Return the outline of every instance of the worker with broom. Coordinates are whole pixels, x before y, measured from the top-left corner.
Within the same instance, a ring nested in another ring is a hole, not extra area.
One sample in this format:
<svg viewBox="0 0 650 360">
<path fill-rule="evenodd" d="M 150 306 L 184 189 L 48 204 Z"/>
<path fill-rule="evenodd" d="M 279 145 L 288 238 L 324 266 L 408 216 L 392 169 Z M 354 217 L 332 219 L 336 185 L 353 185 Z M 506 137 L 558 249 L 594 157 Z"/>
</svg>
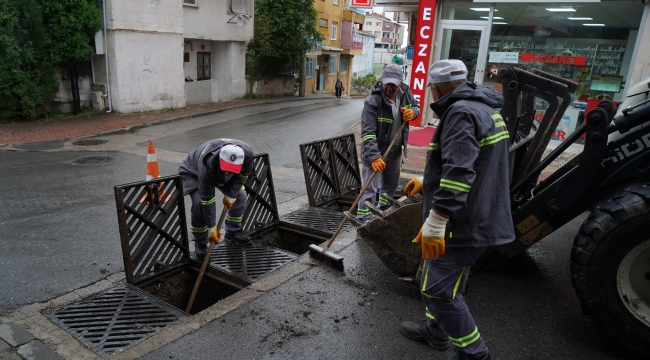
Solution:
<svg viewBox="0 0 650 360">
<path fill-rule="evenodd" d="M 400 331 L 408 338 L 427 342 L 435 348 L 443 350 L 454 344 L 456 351 L 455 360 L 491 360 L 487 346 L 482 338 L 459 289 L 469 273 L 469 267 L 475 263 L 488 247 L 509 243 L 514 240 L 509 193 L 508 149 L 509 137 L 505 122 L 495 109 L 503 106 L 503 96 L 491 88 L 466 81 L 467 67 L 459 60 L 440 60 L 429 68 L 429 83 L 434 101 L 430 106 L 441 120 L 430 145 L 423 177 L 411 179 L 405 188 L 405 193 L 411 196 L 423 189 L 423 225 L 414 242 L 421 243 L 424 265 L 420 289 L 426 309 L 426 319 L 419 322 L 402 322 Z"/>
<path fill-rule="evenodd" d="M 248 144 L 242 141 L 233 139 L 215 139 L 207 142 L 194 149 L 182 163 L 179 168 L 179 173 L 182 178 L 184 195 L 189 195 L 192 203 L 191 210 L 191 222 L 190 231 L 195 242 L 195 255 L 202 261 L 207 251 L 208 240 L 219 243 L 222 237 L 216 230 L 216 205 L 215 188 L 223 193 L 223 205 L 228 208 L 225 220 L 225 239 L 243 246 L 251 243 L 252 239 L 241 231 L 243 214 L 245 209 L 247 195 L 242 186 L 252 171 L 254 153 Z"/>
<path fill-rule="evenodd" d="M 362 173 L 364 184 L 375 171 L 379 173 L 361 196 L 357 212 L 357 220 L 366 221 L 372 218 L 372 212 L 366 207 L 365 202 L 369 201 L 372 205 L 376 205 L 376 193 L 392 196 L 397 188 L 402 164 L 402 148 L 406 157 L 409 126 L 404 126 L 402 131 L 398 134 L 402 121 L 412 121 L 418 118 L 420 111 L 419 105 L 408 86 L 403 83 L 404 75 L 401 67 L 392 63 L 383 69 L 381 80 L 372 87 L 370 95 L 366 99 L 361 117 L 362 131 L 361 155 L 363 166 Z M 389 200 L 379 196 L 379 210 L 385 210 L 391 206 Z M 392 149 L 387 149 L 394 137 L 397 137 Z M 386 161 L 382 160 L 382 155 L 389 150 Z"/>
</svg>

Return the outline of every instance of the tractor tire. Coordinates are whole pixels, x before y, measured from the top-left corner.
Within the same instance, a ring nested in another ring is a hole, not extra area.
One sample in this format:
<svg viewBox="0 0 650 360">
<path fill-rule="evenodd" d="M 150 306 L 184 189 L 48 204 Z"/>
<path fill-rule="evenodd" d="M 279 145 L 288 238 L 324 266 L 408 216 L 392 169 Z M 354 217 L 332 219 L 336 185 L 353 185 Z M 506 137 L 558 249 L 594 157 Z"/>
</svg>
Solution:
<svg viewBox="0 0 650 360">
<path fill-rule="evenodd" d="M 617 342 L 637 357 L 650 357 L 650 184 L 634 185 L 613 195 L 609 200 L 599 205 L 583 223 L 573 245 L 571 257 L 572 284 L 580 301 L 583 313 L 592 317 L 599 326 L 606 338 Z"/>
</svg>

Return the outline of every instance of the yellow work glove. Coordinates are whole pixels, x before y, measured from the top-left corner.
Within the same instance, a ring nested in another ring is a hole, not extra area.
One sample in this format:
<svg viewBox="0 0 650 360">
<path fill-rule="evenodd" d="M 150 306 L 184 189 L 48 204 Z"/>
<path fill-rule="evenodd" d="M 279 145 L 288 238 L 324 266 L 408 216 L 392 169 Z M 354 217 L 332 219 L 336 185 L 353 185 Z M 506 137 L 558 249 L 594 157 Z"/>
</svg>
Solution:
<svg viewBox="0 0 650 360">
<path fill-rule="evenodd" d="M 406 121 L 410 121 L 414 119 L 415 118 L 415 114 L 413 110 L 403 107 L 401 108 L 402 114 L 402 120 Z"/>
<path fill-rule="evenodd" d="M 410 180 L 406 185 L 404 189 L 404 193 L 408 196 L 406 197 L 411 197 L 423 190 L 423 177 L 421 176 L 419 177 L 415 177 Z"/>
<path fill-rule="evenodd" d="M 209 235 L 208 237 L 208 241 L 213 242 L 217 244 L 221 242 L 221 233 L 218 232 L 216 228 L 217 227 L 213 227 L 208 230 Z"/>
<path fill-rule="evenodd" d="M 445 227 L 448 220 L 431 210 L 429 216 L 423 225 L 418 235 L 413 241 L 415 243 L 421 243 L 422 247 L 422 257 L 426 260 L 436 259 L 445 253 Z"/>
<path fill-rule="evenodd" d="M 235 198 L 231 198 L 227 196 L 224 196 L 223 201 L 224 206 L 226 206 L 229 210 L 233 206 L 236 200 Z"/>
<path fill-rule="evenodd" d="M 371 162 L 372 167 L 375 172 L 380 172 L 384 171 L 386 167 L 386 163 L 380 158 L 377 159 L 372 161 L 372 164 Z"/>
</svg>

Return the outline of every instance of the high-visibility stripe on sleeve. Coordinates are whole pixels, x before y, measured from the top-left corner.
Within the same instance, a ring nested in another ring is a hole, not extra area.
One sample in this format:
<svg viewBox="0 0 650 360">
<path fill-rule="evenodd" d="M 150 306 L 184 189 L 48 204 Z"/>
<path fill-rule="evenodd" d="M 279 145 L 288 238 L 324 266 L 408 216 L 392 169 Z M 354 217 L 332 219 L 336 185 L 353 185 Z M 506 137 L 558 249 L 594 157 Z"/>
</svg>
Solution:
<svg viewBox="0 0 650 360">
<path fill-rule="evenodd" d="M 496 113 L 491 116 L 494 121 L 501 120 L 503 120 L 502 116 L 498 113 Z"/>
<path fill-rule="evenodd" d="M 505 122 L 503 121 L 497 121 L 499 122 L 495 122 L 495 127 L 498 128 L 505 128 L 506 126 Z"/>
<path fill-rule="evenodd" d="M 202 159 L 201 158 L 204 154 L 207 148 L 210 144 L 209 142 L 202 150 L 199 155 L 198 160 Z"/>
<path fill-rule="evenodd" d="M 216 197 L 214 197 L 208 200 L 201 200 L 202 205 L 206 205 L 205 206 L 212 204 L 216 202 Z"/>
<path fill-rule="evenodd" d="M 246 180 L 250 177 L 249 176 L 243 175 L 240 173 L 239 176 L 241 179 Z"/>
<path fill-rule="evenodd" d="M 393 119 L 387 118 L 378 118 L 378 122 L 383 122 L 392 124 L 393 123 Z"/>
<path fill-rule="evenodd" d="M 471 185 L 468 185 L 463 183 L 450 180 L 442 178 L 440 181 L 440 186 L 443 187 L 457 190 L 463 192 L 469 192 L 471 189 Z"/>
<path fill-rule="evenodd" d="M 362 137 L 362 142 L 367 140 L 374 139 L 376 140 L 376 135 L 374 134 L 369 134 Z"/>
<path fill-rule="evenodd" d="M 429 150 L 439 150 L 440 148 L 440 144 L 438 143 L 431 142 L 429 146 Z"/>
<path fill-rule="evenodd" d="M 203 227 L 198 227 L 190 226 L 190 232 L 193 233 L 204 233 L 208 231 L 209 230 L 207 226 Z"/>
<path fill-rule="evenodd" d="M 480 337 L 480 333 L 478 332 L 478 328 L 476 327 L 473 332 L 466 336 L 460 338 L 456 338 L 448 337 L 455 346 L 460 348 L 464 348 L 472 344 L 477 341 Z"/>
<path fill-rule="evenodd" d="M 502 131 L 498 133 L 497 134 L 486 137 L 480 140 L 479 143 L 480 147 L 491 145 L 503 140 L 509 139 L 509 135 L 508 131 Z"/>
<path fill-rule="evenodd" d="M 242 216 L 235 217 L 228 214 L 226 214 L 226 216 L 225 220 L 231 222 L 242 222 L 243 218 L 243 214 Z"/>
</svg>

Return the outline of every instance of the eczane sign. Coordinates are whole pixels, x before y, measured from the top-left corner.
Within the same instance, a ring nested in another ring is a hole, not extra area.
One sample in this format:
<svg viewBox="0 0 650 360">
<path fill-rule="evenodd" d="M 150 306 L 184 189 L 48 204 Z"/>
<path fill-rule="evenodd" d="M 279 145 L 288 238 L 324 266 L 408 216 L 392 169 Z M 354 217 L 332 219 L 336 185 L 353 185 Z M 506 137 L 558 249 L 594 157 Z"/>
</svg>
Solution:
<svg viewBox="0 0 650 360">
<path fill-rule="evenodd" d="M 415 45 L 413 58 L 411 80 L 411 91 L 422 108 L 422 102 L 425 96 L 426 85 L 428 80 L 428 69 L 431 52 L 433 31 L 434 27 L 435 13 L 437 0 L 419 0 L 417 20 Z"/>
</svg>

